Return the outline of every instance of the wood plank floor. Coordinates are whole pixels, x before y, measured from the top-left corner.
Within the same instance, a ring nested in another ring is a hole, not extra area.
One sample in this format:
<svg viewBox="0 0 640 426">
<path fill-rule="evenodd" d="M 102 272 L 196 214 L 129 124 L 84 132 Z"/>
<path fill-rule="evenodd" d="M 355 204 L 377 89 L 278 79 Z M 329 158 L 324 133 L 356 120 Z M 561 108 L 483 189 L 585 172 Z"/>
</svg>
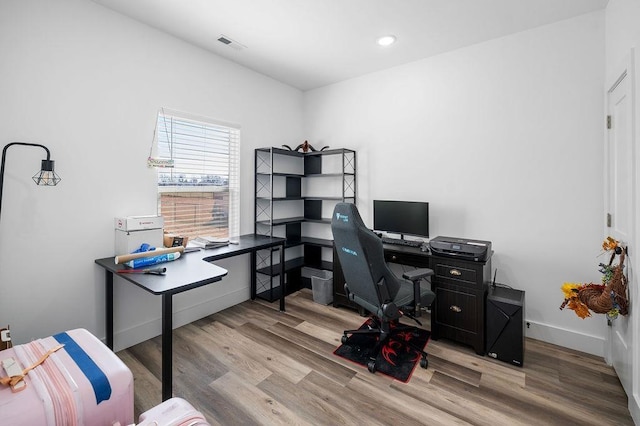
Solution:
<svg viewBox="0 0 640 426">
<path fill-rule="evenodd" d="M 321 425 L 632 425 L 625 394 L 614 371 L 600 358 L 527 338 L 524 367 L 520 368 L 476 354 L 471 348 L 444 340 L 430 341 L 426 349 L 429 354 L 429 368 L 425 370 L 418 367 L 407 385 L 375 373 L 331 354 L 339 344 L 343 329 L 359 327 L 365 320 L 354 311 L 315 304 L 309 290 L 303 290 L 287 297 L 287 313 L 278 312 L 278 303 L 248 301 L 174 330 L 174 396 L 183 397 L 201 411 L 213 425 L 290 424 Z M 160 365 L 161 338 L 157 337 L 117 353 L 134 373 L 136 416 L 161 402 Z"/>
</svg>

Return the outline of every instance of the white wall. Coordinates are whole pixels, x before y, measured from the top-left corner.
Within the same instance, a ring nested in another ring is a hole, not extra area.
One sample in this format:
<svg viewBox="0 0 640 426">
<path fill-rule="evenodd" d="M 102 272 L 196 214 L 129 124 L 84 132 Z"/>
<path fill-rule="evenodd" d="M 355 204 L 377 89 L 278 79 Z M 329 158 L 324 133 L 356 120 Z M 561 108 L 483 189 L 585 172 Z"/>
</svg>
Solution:
<svg viewBox="0 0 640 426">
<path fill-rule="evenodd" d="M 563 296 L 560 288 L 565 281 L 580 282 L 600 281 L 599 267 L 602 238 L 603 210 L 603 148 L 604 12 L 596 12 L 304 93 L 304 117 L 308 140 L 315 145 L 345 146 L 358 151 L 359 207 L 366 222 L 372 224 L 372 199 L 401 199 L 430 202 L 431 234 L 493 241 L 492 267 L 498 269 L 497 281 L 526 291 L 526 320 L 531 323 L 528 336 L 602 355 L 606 321 L 601 315 L 582 321 L 571 310 L 559 311 Z"/>
<path fill-rule="evenodd" d="M 634 131 L 635 151 L 636 188 L 640 188 L 640 152 L 637 145 L 640 140 L 640 109 L 637 104 L 640 99 L 640 69 L 638 56 L 640 52 L 640 2 L 633 0 L 610 0 L 606 10 L 606 81 L 605 90 L 609 89 L 617 77 L 620 70 L 631 61 L 635 68 L 631 75 L 631 81 L 635 83 L 635 117 L 633 121 Z M 629 400 L 629 409 L 635 422 L 640 424 L 640 351 L 637 346 L 640 339 L 640 317 L 634 306 L 640 305 L 640 293 L 638 289 L 638 272 L 630 274 L 630 319 L 633 344 L 630 350 L 632 357 L 632 366 L 631 391 L 627 392 Z M 635 235 L 635 249 L 630 245 L 630 260 L 632 264 L 631 271 L 640 271 L 640 258 L 634 254 L 640 241 L 640 230 L 636 226 Z M 636 203 L 635 207 L 636 219 L 640 210 L 640 198 L 636 193 Z M 634 51 L 633 59 L 631 53 L 631 49 Z"/>
<path fill-rule="evenodd" d="M 371 221 L 371 202 L 375 197 L 430 201 L 432 234 L 492 240 L 494 247 L 493 267 L 498 269 L 498 281 L 526 291 L 528 335 L 601 355 L 605 329 L 601 316 L 581 321 L 570 311 L 559 311 L 563 281 L 597 281 L 602 224 L 602 170 L 604 51 L 603 13 L 590 14 L 311 91 L 305 94 L 84 0 L 11 0 L 0 3 L 0 83 L 1 145 L 17 140 L 47 144 L 63 181 L 57 188 L 38 188 L 30 180 L 41 160 L 41 152 L 19 147 L 9 150 L 0 234 L 0 324 L 10 323 L 17 343 L 73 327 L 84 327 L 104 337 L 103 274 L 92 260 L 113 254 L 113 216 L 152 213 L 156 208 L 154 172 L 145 167 L 157 110 L 160 105 L 242 125 L 242 232 L 252 232 L 253 148 L 308 140 L 315 146 L 349 147 L 358 150 L 359 204 L 365 220 Z M 231 271 L 222 284 L 179 295 L 175 301 L 177 325 L 248 298 L 248 259 L 240 258 L 219 263 Z M 123 347 L 159 333 L 159 299 L 116 280 L 116 346 Z"/>
<path fill-rule="evenodd" d="M 67 329 L 82 327 L 104 338 L 104 274 L 93 259 L 114 255 L 113 216 L 156 213 L 155 171 L 146 167 L 157 110 L 163 106 L 242 125 L 242 233 L 253 232 L 253 149 L 262 146 L 300 143 L 301 139 L 301 92 L 164 34 L 86 0 L 2 0 L 0 4 L 0 140 L 2 146 L 12 141 L 38 142 L 49 147 L 62 181 L 56 188 L 35 187 L 30 177 L 39 169 L 42 151 L 14 146 L 8 152 L 0 232 L 0 324 L 10 324 L 16 344 Z M 221 283 L 174 297 L 174 324 L 181 324 L 249 298 L 248 255 L 218 263 L 231 271 Z M 160 299 L 115 279 L 115 314 L 116 348 L 122 348 L 160 333 Z"/>
</svg>

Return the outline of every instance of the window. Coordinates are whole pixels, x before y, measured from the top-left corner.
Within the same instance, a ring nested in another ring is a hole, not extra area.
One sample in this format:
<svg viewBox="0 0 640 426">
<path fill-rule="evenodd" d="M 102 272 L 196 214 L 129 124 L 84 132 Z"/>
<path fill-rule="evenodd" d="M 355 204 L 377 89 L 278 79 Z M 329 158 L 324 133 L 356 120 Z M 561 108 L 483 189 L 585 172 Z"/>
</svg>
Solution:
<svg viewBox="0 0 640 426">
<path fill-rule="evenodd" d="M 172 162 L 173 167 L 158 167 L 158 213 L 164 217 L 165 231 L 182 236 L 194 237 L 198 236 L 233 237 L 239 235 L 239 157 L 240 131 L 239 127 L 216 122 L 205 118 L 194 117 L 184 113 L 172 112 L 163 109 L 159 112 L 156 126 L 157 154 L 160 163 Z"/>
</svg>

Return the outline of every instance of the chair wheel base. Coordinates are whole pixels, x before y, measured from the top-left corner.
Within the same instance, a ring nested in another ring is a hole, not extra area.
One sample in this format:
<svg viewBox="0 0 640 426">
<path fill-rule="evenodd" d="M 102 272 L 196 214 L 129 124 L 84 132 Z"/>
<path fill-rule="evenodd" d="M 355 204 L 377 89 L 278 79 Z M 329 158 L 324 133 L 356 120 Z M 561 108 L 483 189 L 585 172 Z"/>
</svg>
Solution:
<svg viewBox="0 0 640 426">
<path fill-rule="evenodd" d="M 426 356 L 422 356 L 420 360 L 420 367 L 424 369 L 427 369 L 428 367 L 428 360 Z"/>
<path fill-rule="evenodd" d="M 344 344 L 346 344 L 348 339 L 347 335 L 343 335 L 341 339 L 341 343 Z"/>
<path fill-rule="evenodd" d="M 367 368 L 370 373 L 375 373 L 376 371 L 376 364 L 375 360 L 369 360 L 367 364 Z"/>
</svg>

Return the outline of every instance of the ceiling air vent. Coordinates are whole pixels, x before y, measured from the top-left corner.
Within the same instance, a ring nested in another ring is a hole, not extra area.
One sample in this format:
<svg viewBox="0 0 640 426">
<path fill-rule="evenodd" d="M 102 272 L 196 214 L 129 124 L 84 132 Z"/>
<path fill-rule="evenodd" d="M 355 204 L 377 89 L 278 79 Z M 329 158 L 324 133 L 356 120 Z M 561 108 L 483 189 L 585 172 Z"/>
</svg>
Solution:
<svg viewBox="0 0 640 426">
<path fill-rule="evenodd" d="M 220 35 L 220 36 L 217 40 L 220 42 L 237 50 L 241 50 L 246 49 L 246 46 L 224 35 Z"/>
</svg>

